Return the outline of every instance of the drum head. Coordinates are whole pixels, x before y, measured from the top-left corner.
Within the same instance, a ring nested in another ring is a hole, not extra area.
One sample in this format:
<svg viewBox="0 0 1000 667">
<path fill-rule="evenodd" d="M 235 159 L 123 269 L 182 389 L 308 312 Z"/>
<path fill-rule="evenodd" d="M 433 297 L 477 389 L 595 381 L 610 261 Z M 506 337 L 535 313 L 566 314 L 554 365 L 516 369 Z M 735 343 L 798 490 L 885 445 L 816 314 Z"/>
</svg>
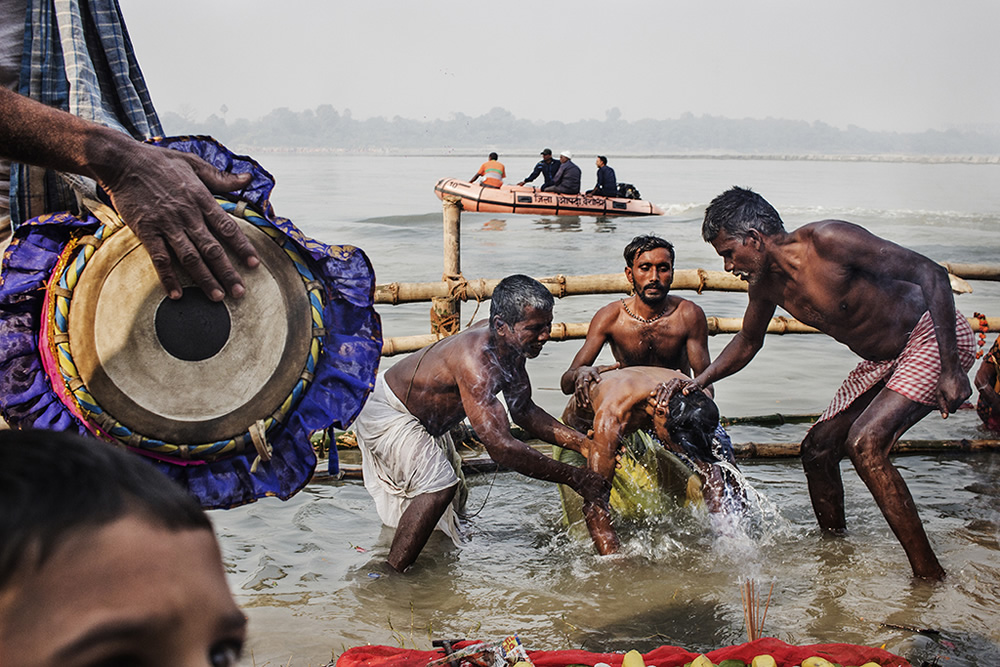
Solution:
<svg viewBox="0 0 1000 667">
<path fill-rule="evenodd" d="M 167 299 L 148 254 L 127 227 L 112 234 L 89 261 L 74 290 L 67 330 L 78 374 L 98 404 L 122 424 L 144 437 L 179 444 L 209 442 L 236 437 L 256 421 L 268 418 L 280 406 L 300 378 L 311 350 L 312 318 L 307 290 L 293 263 L 280 246 L 253 225 L 234 217 L 261 256 L 261 265 L 253 270 L 241 269 L 246 291 L 244 298 L 211 302 L 175 264 L 184 288 L 181 300 Z M 240 261 L 230 254 L 234 266 Z"/>
</svg>

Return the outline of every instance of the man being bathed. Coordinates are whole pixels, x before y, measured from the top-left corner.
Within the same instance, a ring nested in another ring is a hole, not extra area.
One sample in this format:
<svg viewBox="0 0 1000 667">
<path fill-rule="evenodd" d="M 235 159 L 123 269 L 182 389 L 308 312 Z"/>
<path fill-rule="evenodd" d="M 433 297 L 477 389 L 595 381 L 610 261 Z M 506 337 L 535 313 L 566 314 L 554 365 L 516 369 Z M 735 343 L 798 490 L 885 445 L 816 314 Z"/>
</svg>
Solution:
<svg viewBox="0 0 1000 667">
<path fill-rule="evenodd" d="M 495 394 L 503 392 L 513 421 L 538 438 L 588 456 L 591 442 L 582 434 L 560 423 L 532 402 L 525 360 L 537 357 L 551 332 L 553 297 L 542 284 L 527 276 L 512 275 L 499 282 L 492 295 L 488 327 L 481 324 L 441 340 L 401 361 L 379 376 L 372 394 L 354 425 L 363 460 L 363 479 L 384 524 L 396 527 L 387 562 L 394 570 L 403 571 L 415 560 L 436 526 L 458 541 L 459 530 L 453 501 L 461 483 L 456 471 L 457 457 L 448 430 L 467 417 L 492 459 L 502 466 L 537 479 L 566 484 L 583 496 L 587 512 L 606 514 L 610 485 L 607 479 L 587 469 L 559 463 L 511 436 L 507 414 Z"/>
<path fill-rule="evenodd" d="M 709 396 L 701 391 L 685 395 L 680 391 L 681 381 L 691 381 L 687 375 L 672 369 L 644 366 L 634 366 L 602 372 L 601 381 L 592 383 L 589 389 L 589 407 L 580 407 L 575 399 L 571 398 L 563 415 L 564 423 L 584 431 L 592 424 L 593 442 L 586 466 L 611 481 L 615 473 L 617 456 L 628 435 L 640 429 L 652 430 L 664 448 L 680 457 L 699 478 L 707 509 L 712 513 L 745 509 L 744 495 L 738 483 L 720 463 L 734 465 L 730 451 L 726 452 L 716 436 L 719 419 L 718 408 Z M 619 545 L 616 533 L 607 514 L 593 513 L 586 516 L 588 529 L 600 554 L 616 553 Z"/>
<path fill-rule="evenodd" d="M 816 517 L 823 531 L 845 531 L 844 491 L 839 462 L 848 455 L 905 551 L 915 576 L 940 580 L 945 574 L 931 547 L 904 479 L 889 459 L 889 451 L 901 435 L 936 407 L 945 418 L 972 394 L 967 374 L 974 361 L 974 336 L 968 322 L 956 310 L 946 270 L 928 258 L 876 236 L 852 223 L 830 220 L 811 223 L 787 233 L 776 210 L 758 194 L 736 187 L 716 197 L 704 213 L 703 236 L 724 260 L 725 269 L 748 281 L 748 303 L 741 330 L 694 382 L 702 388 L 742 369 L 762 347 L 767 326 L 777 306 L 849 347 L 862 358 L 801 444 L 801 456 Z"/>
</svg>

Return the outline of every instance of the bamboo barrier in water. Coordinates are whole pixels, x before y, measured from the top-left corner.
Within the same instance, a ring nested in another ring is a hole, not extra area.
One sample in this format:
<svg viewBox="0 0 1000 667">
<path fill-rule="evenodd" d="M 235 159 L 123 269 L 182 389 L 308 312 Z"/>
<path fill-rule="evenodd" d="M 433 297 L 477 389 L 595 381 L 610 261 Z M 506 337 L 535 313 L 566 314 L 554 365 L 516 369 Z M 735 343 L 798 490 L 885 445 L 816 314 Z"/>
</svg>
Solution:
<svg viewBox="0 0 1000 667">
<path fill-rule="evenodd" d="M 417 351 L 460 329 L 460 303 L 470 301 L 481 302 L 490 298 L 500 279 L 479 278 L 470 281 L 461 273 L 460 250 L 460 199 L 447 196 L 443 201 L 443 226 L 444 272 L 440 282 L 403 283 L 399 282 L 376 285 L 374 298 L 375 304 L 399 304 L 431 301 L 431 333 L 387 338 L 383 340 L 382 357 Z M 579 295 L 610 294 L 631 294 L 632 286 L 621 271 L 613 274 L 598 274 L 574 276 L 560 275 L 537 278 L 557 298 Z M 698 269 L 675 269 L 671 290 L 746 292 L 746 282 L 727 272 Z M 966 280 L 1000 281 L 1000 265 L 940 263 L 948 270 L 953 290 L 958 293 L 972 292 Z M 767 333 L 776 335 L 821 333 L 816 329 L 792 318 L 777 316 L 768 324 Z M 590 323 L 553 323 L 551 337 L 554 341 L 585 339 Z M 736 333 L 742 328 L 742 319 L 708 316 L 708 335 Z M 985 320 L 987 332 L 1000 332 L 1000 318 L 994 317 Z M 974 330 L 981 330 L 979 319 L 968 318 Z"/>
</svg>

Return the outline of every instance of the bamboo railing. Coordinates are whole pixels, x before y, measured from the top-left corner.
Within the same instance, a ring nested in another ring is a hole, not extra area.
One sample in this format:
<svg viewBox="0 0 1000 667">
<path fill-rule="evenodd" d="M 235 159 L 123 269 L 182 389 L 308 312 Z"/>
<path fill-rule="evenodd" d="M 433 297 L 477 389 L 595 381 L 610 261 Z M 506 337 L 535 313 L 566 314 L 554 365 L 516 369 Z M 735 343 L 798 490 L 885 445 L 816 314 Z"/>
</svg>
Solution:
<svg viewBox="0 0 1000 667">
<path fill-rule="evenodd" d="M 500 279 L 481 278 L 469 280 L 462 274 L 460 266 L 460 200 L 454 197 L 445 197 L 443 204 L 444 237 L 443 242 L 443 279 L 438 282 L 403 283 L 397 282 L 375 285 L 374 303 L 395 305 L 431 301 L 431 333 L 384 338 L 382 356 L 389 356 L 416 351 L 458 331 L 460 322 L 459 307 L 461 302 L 472 301 L 481 302 L 490 298 Z M 623 273 L 572 276 L 560 275 L 537 278 L 557 298 L 579 295 L 608 294 L 630 294 L 632 287 Z M 746 292 L 746 283 L 730 273 L 698 269 L 676 269 L 671 290 Z M 941 263 L 949 271 L 953 291 L 960 293 L 972 292 L 966 280 L 1000 281 L 1000 265 Z M 792 318 L 780 316 L 771 319 L 766 333 L 777 335 L 821 333 L 819 331 Z M 558 341 L 586 338 L 589 323 L 559 323 L 552 324 L 551 340 Z M 708 335 L 736 333 L 742 328 L 742 319 L 708 316 Z M 1000 331 L 1000 316 L 985 320 L 989 332 Z M 970 323 L 974 330 L 980 330 L 980 321 L 970 317 Z"/>
</svg>

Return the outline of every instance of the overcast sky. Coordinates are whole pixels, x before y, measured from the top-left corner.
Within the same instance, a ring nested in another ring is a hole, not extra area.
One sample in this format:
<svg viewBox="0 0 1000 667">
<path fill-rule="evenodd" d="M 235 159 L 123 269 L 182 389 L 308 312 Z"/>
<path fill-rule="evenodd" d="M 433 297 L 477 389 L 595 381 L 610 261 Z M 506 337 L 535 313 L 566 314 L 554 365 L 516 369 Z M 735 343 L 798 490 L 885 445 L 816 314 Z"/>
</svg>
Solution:
<svg viewBox="0 0 1000 667">
<path fill-rule="evenodd" d="M 1000 0 L 705 0 L 465 2 L 298 0 L 119 0 L 156 107 L 202 119 L 226 106 L 226 119 L 257 119 L 278 106 L 298 111 L 328 104 L 357 118 L 449 119 L 457 111 L 474 117 L 501 106 L 520 118 L 569 122 L 585 118 L 602 119 L 615 106 L 627 121 L 676 118 L 686 112 L 736 118 L 784 118 L 907 132 L 1000 121 Z"/>
</svg>

